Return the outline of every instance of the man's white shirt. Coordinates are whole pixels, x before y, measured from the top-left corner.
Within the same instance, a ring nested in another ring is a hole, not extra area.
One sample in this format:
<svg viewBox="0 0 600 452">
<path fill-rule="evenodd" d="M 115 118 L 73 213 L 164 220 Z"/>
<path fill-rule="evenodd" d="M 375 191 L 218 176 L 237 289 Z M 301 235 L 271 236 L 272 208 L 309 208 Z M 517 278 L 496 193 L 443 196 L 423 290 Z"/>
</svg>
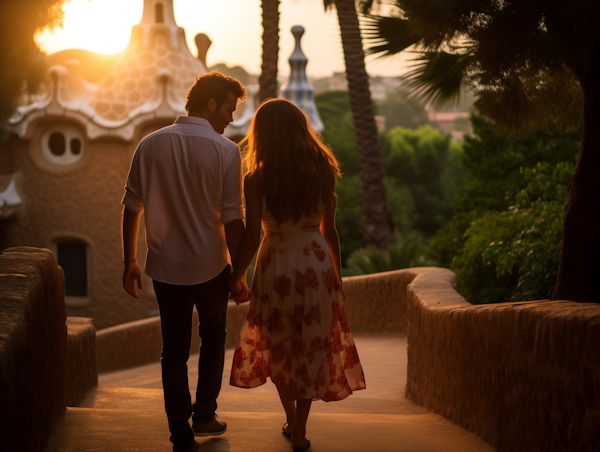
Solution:
<svg viewBox="0 0 600 452">
<path fill-rule="evenodd" d="M 147 245 L 148 249 L 145 270 L 146 274 L 157 281 L 178 285 L 192 285 L 202 283 L 214 278 L 231 262 L 226 243 L 224 225 L 234 220 L 244 218 L 242 199 L 242 171 L 241 158 L 238 146 L 215 131 L 206 119 L 190 116 L 180 116 L 173 125 L 161 129 L 145 137 L 139 144 L 133 156 L 122 203 L 134 213 L 144 212 Z"/>
</svg>

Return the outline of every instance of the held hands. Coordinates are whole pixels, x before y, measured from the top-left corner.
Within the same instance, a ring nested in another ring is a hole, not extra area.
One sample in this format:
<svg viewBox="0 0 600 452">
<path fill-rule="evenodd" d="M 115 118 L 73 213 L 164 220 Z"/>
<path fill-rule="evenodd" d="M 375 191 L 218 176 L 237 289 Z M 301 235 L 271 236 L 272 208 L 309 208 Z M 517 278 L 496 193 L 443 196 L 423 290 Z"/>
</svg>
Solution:
<svg viewBox="0 0 600 452">
<path fill-rule="evenodd" d="M 247 302 L 250 300 L 248 287 L 246 283 L 243 279 L 235 281 L 230 277 L 229 283 L 229 287 L 230 293 L 229 298 L 234 300 L 237 305 Z"/>
<path fill-rule="evenodd" d="M 137 284 L 140 291 L 142 288 L 141 273 L 140 268 L 137 262 L 125 263 L 125 267 L 123 275 L 123 286 L 126 291 L 133 297 L 137 299 L 138 295 L 135 289 L 135 280 L 137 280 Z"/>
</svg>

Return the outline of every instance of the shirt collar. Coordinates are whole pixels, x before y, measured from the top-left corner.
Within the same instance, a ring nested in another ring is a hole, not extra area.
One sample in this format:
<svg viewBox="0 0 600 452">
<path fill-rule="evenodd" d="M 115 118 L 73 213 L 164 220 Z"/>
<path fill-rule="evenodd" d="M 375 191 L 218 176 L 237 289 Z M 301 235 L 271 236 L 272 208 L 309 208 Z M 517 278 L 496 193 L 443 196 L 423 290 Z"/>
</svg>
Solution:
<svg viewBox="0 0 600 452">
<path fill-rule="evenodd" d="M 176 119 L 175 124 L 194 124 L 208 126 L 212 128 L 210 122 L 206 119 L 194 116 L 182 116 L 184 115 L 180 116 Z"/>
</svg>

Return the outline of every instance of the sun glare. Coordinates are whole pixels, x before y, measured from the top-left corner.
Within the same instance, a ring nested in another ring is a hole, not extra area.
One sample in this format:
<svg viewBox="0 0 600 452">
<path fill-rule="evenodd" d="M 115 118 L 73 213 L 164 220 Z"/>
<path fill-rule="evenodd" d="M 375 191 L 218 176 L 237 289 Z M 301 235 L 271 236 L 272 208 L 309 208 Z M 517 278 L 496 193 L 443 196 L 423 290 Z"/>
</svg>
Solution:
<svg viewBox="0 0 600 452">
<path fill-rule="evenodd" d="M 63 27 L 52 31 L 46 30 L 36 36 L 36 41 L 45 52 L 52 53 L 71 48 L 79 48 L 101 53 L 109 54 L 123 51 L 128 43 L 132 26 L 140 22 L 143 8 L 143 0 L 71 0 L 64 3 L 63 8 L 65 15 Z"/>
</svg>

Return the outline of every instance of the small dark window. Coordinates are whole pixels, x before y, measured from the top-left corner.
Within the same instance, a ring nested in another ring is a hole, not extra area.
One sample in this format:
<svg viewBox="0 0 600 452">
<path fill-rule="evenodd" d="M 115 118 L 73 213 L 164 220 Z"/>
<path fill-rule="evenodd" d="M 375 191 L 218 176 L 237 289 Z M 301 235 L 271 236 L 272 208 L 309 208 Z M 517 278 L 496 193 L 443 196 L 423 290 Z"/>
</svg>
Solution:
<svg viewBox="0 0 600 452">
<path fill-rule="evenodd" d="M 77 138 L 71 139 L 71 143 L 70 141 L 71 146 L 71 150 L 72 154 L 77 155 L 79 155 L 81 151 L 81 141 Z"/>
<path fill-rule="evenodd" d="M 60 156 L 64 154 L 66 149 L 66 145 L 65 138 L 63 134 L 58 132 L 53 132 L 50 136 L 48 143 L 51 153 L 57 156 Z"/>
<path fill-rule="evenodd" d="M 164 23 L 163 7 L 162 3 L 157 3 L 155 6 L 155 15 L 156 23 Z"/>
<path fill-rule="evenodd" d="M 63 269 L 65 277 L 65 296 L 84 297 L 88 295 L 87 266 L 87 252 L 86 245 L 82 243 L 64 242 L 58 244 L 57 249 L 58 259 L 58 263 Z"/>
</svg>

